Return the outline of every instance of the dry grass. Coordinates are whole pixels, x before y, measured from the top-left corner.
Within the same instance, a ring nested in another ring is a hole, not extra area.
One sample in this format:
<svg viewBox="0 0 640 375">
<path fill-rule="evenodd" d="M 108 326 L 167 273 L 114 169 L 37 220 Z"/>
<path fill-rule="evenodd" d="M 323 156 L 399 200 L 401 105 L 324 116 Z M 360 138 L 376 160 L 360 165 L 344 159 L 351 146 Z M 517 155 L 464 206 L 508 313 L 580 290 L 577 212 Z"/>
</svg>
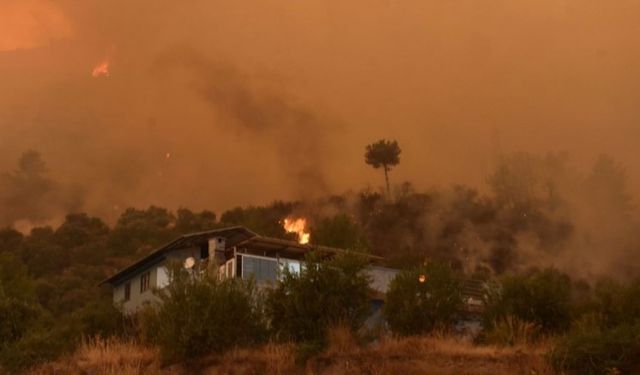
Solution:
<svg viewBox="0 0 640 375">
<path fill-rule="evenodd" d="M 33 369 L 27 373 L 35 375 L 80 374 L 86 375 L 99 374 L 117 374 L 128 375 L 160 372 L 160 365 L 158 354 L 155 349 L 142 346 L 130 341 L 122 341 L 114 339 L 105 339 L 98 338 L 88 341 L 84 341 L 72 356 Z"/>
<path fill-rule="evenodd" d="M 494 324 L 494 328 L 487 332 L 486 331 L 485 338 L 486 342 L 495 344 L 512 346 L 517 345 L 534 345 L 540 341 L 544 341 L 544 336 L 541 331 L 540 327 L 533 323 L 522 320 L 514 316 L 507 316 L 506 318 L 498 320 Z"/>
<path fill-rule="evenodd" d="M 282 375 L 295 373 L 299 371 L 295 364 L 295 347 L 290 344 L 279 344 L 269 343 L 259 348 L 249 349 L 235 349 L 221 356 L 212 356 L 200 362 L 197 366 L 202 369 L 202 373 L 207 375 L 224 374 L 265 374 Z"/>
<path fill-rule="evenodd" d="M 509 348 L 494 346 L 477 346 L 470 342 L 443 334 L 425 337 L 399 338 L 386 337 L 367 347 L 358 346 L 357 341 L 345 327 L 334 327 L 329 334 L 329 347 L 324 353 L 311 359 L 304 368 L 295 365 L 295 347 L 290 344 L 267 344 L 258 348 L 235 349 L 223 355 L 212 355 L 192 363 L 162 368 L 156 350 L 139 346 L 133 343 L 108 340 L 96 340 L 85 343 L 74 355 L 54 363 L 42 366 L 29 373 L 34 374 L 189 374 L 193 373 L 210 374 L 302 374 L 306 375 L 363 374 L 400 374 L 404 375 L 421 374 L 467 374 L 471 375 L 488 374 L 523 374 L 530 375 L 552 374 L 551 370 L 543 359 L 549 344 L 523 345 Z"/>
<path fill-rule="evenodd" d="M 346 325 L 337 325 L 330 328 L 327 333 L 328 343 L 328 347 L 325 355 L 330 356 L 334 355 L 339 356 L 345 353 L 357 354 L 360 350 L 357 340 L 350 328 Z"/>
<path fill-rule="evenodd" d="M 307 367 L 307 373 L 327 375 L 340 374 L 351 374 L 355 375 L 366 374 L 401 374 L 405 375 L 418 374 L 468 374 L 472 375 L 485 374 L 553 374 L 544 357 L 549 347 L 549 343 L 540 343 L 536 345 L 521 345 L 509 348 L 497 346 L 477 346 L 470 341 L 442 333 L 426 337 L 395 338 L 387 337 L 367 348 L 347 350 L 330 347 L 327 352 L 313 359 Z"/>
</svg>

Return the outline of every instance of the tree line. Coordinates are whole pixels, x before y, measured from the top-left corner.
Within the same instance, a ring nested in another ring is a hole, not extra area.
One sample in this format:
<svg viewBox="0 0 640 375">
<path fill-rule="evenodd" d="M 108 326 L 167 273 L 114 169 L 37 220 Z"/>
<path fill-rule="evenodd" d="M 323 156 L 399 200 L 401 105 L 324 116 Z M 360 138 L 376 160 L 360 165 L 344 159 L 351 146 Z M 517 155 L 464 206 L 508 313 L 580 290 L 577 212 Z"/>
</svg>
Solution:
<svg viewBox="0 0 640 375">
<path fill-rule="evenodd" d="M 387 258 L 389 265 L 412 272 L 431 273 L 435 270 L 415 271 L 427 261 L 442 265 L 451 273 L 477 277 L 496 282 L 489 310 L 493 314 L 485 323 L 497 337 L 509 336 L 520 321 L 534 324 L 531 329 L 566 333 L 575 328 L 576 319 L 593 320 L 592 329 L 580 336 L 587 340 L 603 337 L 614 342 L 618 332 L 631 333 L 640 309 L 623 301 L 634 296 L 634 284 L 608 280 L 607 273 L 623 280 L 634 280 L 639 274 L 637 227 L 633 202 L 627 190 L 625 171 L 610 158 L 602 157 L 586 172 L 574 171 L 564 154 L 535 155 L 521 153 L 504 157 L 488 177 L 488 193 L 464 186 L 418 191 L 407 182 L 383 190 L 369 189 L 329 196 L 313 201 L 278 201 L 262 206 L 237 207 L 217 215 L 210 211 L 194 212 L 184 208 L 174 212 L 154 205 L 146 209 L 127 208 L 111 227 L 99 218 L 82 213 L 70 213 L 59 227 L 36 227 L 25 235 L 8 226 L 0 231 L 0 360 L 5 367 L 17 368 L 48 359 L 72 350 L 82 336 L 110 335 L 124 330 L 123 319 L 113 304 L 110 290 L 96 286 L 103 279 L 180 235 L 232 225 L 244 225 L 262 235 L 296 240 L 282 228 L 282 219 L 291 215 L 305 216 L 311 222 L 311 243 L 373 253 Z M 571 267 L 552 271 L 534 259 L 574 259 L 588 269 L 591 257 L 611 267 L 600 272 L 571 273 Z M 422 323 L 409 311 L 389 313 L 390 326 L 405 327 L 410 323 L 422 327 L 415 332 L 447 323 L 424 314 Z M 38 176 L 40 163 L 28 157 L 19 178 Z M 415 284 L 415 273 L 400 290 L 428 287 Z M 581 308 L 603 318 L 591 318 L 577 313 Z M 423 300 L 415 301 L 416 311 L 424 311 Z M 417 295 L 434 295 L 430 290 L 416 289 Z M 413 332 L 414 328 L 393 328 L 397 333 Z M 553 304 L 548 299 L 577 302 Z M 568 339 L 567 346 L 585 343 Z"/>
</svg>

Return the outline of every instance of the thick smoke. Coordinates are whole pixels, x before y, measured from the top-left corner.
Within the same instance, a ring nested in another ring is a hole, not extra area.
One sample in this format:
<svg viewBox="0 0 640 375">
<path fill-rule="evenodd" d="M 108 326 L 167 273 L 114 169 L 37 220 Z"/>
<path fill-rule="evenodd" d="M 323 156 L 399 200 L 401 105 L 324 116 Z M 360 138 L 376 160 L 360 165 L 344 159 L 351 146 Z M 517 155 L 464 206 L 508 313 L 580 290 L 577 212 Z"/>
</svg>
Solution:
<svg viewBox="0 0 640 375">
<path fill-rule="evenodd" d="M 640 159 L 637 154 L 639 65 L 637 21 L 640 5 L 635 1 L 599 2 L 541 0 L 499 1 L 492 4 L 470 0 L 447 2 L 360 0 L 344 2 L 274 0 L 223 1 L 87 0 L 9 0 L 0 2 L 0 169 L 2 176 L 2 222 L 52 220 L 76 209 L 114 221 L 128 206 L 209 209 L 219 213 L 229 208 L 370 187 L 362 205 L 356 192 L 347 198 L 348 212 L 373 230 L 375 246 L 400 252 L 412 246 L 425 255 L 452 253 L 471 268 L 484 265 L 498 269 L 553 264 L 587 274 L 626 270 L 633 264 L 637 243 L 637 225 L 620 189 L 620 170 L 604 160 L 592 169 L 593 157 L 604 152 L 628 167 L 627 195 L 638 195 Z M 381 138 L 397 138 L 403 150 L 403 161 L 392 173 L 391 182 L 410 180 L 418 193 L 399 193 L 393 210 L 374 198 L 383 176 L 363 163 L 363 146 Z M 14 163 L 28 149 L 40 150 L 49 170 L 30 178 Z M 557 160 L 560 156 L 507 161 L 507 169 L 498 154 L 521 150 L 533 155 L 564 149 L 574 158 L 570 165 Z M 109 77 L 91 78 L 92 68 L 106 57 L 112 58 Z M 342 211 L 332 208 L 317 208 L 320 216 Z M 491 184 L 484 183 L 493 170 L 501 170 Z M 366 215 L 373 210 L 385 214 L 374 220 Z M 70 193 L 77 184 L 84 194 Z M 472 188 L 447 188 L 460 183 Z"/>
<path fill-rule="evenodd" d="M 525 153 L 501 155 L 498 165 L 487 178 L 489 192 L 481 193 L 469 186 L 455 186 L 420 192 L 407 183 L 396 187 L 393 199 L 384 199 L 385 194 L 367 190 L 330 197 L 314 202 L 305 202 L 294 210 L 310 218 L 322 240 L 334 240 L 349 231 L 346 225 L 331 221 L 346 214 L 363 231 L 370 250 L 398 265 L 409 265 L 435 259 L 449 262 L 466 273 L 485 272 L 500 274 L 552 267 L 588 282 L 600 280 L 603 276 L 626 280 L 636 277 L 640 272 L 640 238 L 636 232 L 640 226 L 633 197 L 629 193 L 625 169 L 606 155 L 599 157 L 589 169 L 576 168 L 567 153 L 540 155 Z M 331 237 L 321 237 L 328 225 L 333 225 Z"/>
<path fill-rule="evenodd" d="M 15 225 L 19 230 L 27 231 L 36 225 L 60 223 L 64 217 L 60 214 L 74 212 L 83 206 L 83 192 L 77 187 L 61 185 L 49 177 L 47 167 L 40 154 L 35 151 L 27 151 L 20 158 L 16 170 L 0 174 L 0 226 Z"/>
<path fill-rule="evenodd" d="M 211 107 L 213 114 L 217 115 L 223 126 L 218 127 L 219 131 L 233 132 L 239 136 L 251 138 L 252 142 L 261 142 L 272 147 L 278 158 L 278 165 L 285 173 L 285 181 L 294 185 L 298 191 L 298 198 L 308 198 L 330 192 L 325 170 L 329 152 L 326 135 L 338 135 L 336 124 L 322 119 L 310 110 L 301 106 L 272 88 L 259 87 L 255 81 L 242 74 L 231 66 L 216 62 L 189 48 L 182 48 L 173 51 L 159 59 L 159 69 L 163 71 L 179 68 L 187 69 L 191 77 L 190 85 Z M 253 154 L 253 149 L 244 149 L 243 153 Z M 254 154 L 256 158 L 261 156 Z"/>
</svg>

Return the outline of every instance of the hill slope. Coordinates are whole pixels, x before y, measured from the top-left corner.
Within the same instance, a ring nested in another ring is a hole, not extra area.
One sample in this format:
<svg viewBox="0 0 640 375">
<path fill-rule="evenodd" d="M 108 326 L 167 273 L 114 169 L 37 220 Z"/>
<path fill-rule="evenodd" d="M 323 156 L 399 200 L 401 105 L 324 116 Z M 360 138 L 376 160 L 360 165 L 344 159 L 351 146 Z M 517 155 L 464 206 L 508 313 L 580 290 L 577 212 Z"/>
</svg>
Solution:
<svg viewBox="0 0 640 375">
<path fill-rule="evenodd" d="M 492 346 L 476 346 L 454 338 L 442 337 L 423 337 L 400 339 L 386 339 L 367 348 L 360 348 L 348 337 L 334 337 L 328 350 L 310 360 L 303 366 L 295 364 L 295 349 L 292 345 L 280 344 L 270 344 L 254 349 L 237 349 L 220 356 L 213 355 L 188 364 L 179 364 L 162 367 L 156 350 L 127 342 L 107 341 L 98 341 L 82 345 L 74 355 L 56 362 L 46 364 L 28 373 L 33 375 L 48 374 L 187 374 L 195 372 L 205 374 L 321 374 L 325 375 L 342 374 L 467 374 L 471 375 L 490 374 L 552 374 L 551 370 L 544 360 L 545 347 L 500 348 Z"/>
</svg>

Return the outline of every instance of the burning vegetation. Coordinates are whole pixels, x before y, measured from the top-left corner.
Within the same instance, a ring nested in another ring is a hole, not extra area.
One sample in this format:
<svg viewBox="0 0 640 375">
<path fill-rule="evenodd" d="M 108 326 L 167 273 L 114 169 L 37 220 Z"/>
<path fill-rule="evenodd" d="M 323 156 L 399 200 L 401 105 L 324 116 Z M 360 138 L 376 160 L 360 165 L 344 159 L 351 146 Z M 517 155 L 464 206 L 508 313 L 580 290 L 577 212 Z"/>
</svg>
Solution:
<svg viewBox="0 0 640 375">
<path fill-rule="evenodd" d="M 309 243 L 311 235 L 308 231 L 307 220 L 303 218 L 285 218 L 283 221 L 283 227 L 287 233 L 294 233 L 297 235 L 297 239 L 300 244 L 305 244 Z"/>
</svg>

